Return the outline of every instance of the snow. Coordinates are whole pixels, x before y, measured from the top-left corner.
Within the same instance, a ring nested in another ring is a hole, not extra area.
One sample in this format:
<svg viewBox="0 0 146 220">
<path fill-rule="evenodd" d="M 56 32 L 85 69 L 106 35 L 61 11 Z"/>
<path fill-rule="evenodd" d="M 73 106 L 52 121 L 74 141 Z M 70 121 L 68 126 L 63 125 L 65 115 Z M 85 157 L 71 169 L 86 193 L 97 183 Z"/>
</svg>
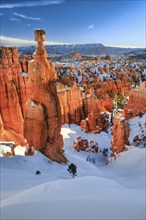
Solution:
<svg viewBox="0 0 146 220">
<path fill-rule="evenodd" d="M 3 154 L 7 154 L 12 152 L 11 149 L 11 147 L 6 145 L 0 144 L 0 157 L 3 157 Z M 25 147 L 20 146 L 16 146 L 14 150 L 15 155 L 18 155 L 25 156 L 25 153 L 27 148 Z"/>
<path fill-rule="evenodd" d="M 21 72 L 21 76 L 28 76 L 28 73 L 24 72 Z"/>
<path fill-rule="evenodd" d="M 8 146 L 0 145 L 0 157 L 3 157 L 3 153 L 7 154 L 5 153 L 11 153 L 11 148 Z"/>
<path fill-rule="evenodd" d="M 146 115 L 145 113 L 142 117 L 138 116 L 133 118 L 128 121 L 130 129 L 129 140 L 131 145 L 132 143 L 133 145 L 133 140 L 135 136 L 139 135 L 140 136 L 146 136 L 146 129 L 145 125 L 146 121 Z"/>
<path fill-rule="evenodd" d="M 142 73 L 144 79 L 146 79 L 146 69 L 144 69 Z"/>
<path fill-rule="evenodd" d="M 33 101 L 31 101 L 31 105 L 32 107 L 36 107 L 38 105 Z"/>
<path fill-rule="evenodd" d="M 18 155 L 25 156 L 25 153 L 27 148 L 25 147 L 20 146 L 16 146 L 14 150 L 15 151 L 15 155 Z"/>
<path fill-rule="evenodd" d="M 66 124 L 62 126 L 62 134 L 64 139 L 65 155 L 68 159 L 68 163 L 74 163 L 77 167 L 77 177 L 72 178 L 67 169 L 68 166 L 64 164 L 60 164 L 51 161 L 39 152 L 35 156 L 24 157 L 20 156 L 9 158 L 0 158 L 1 168 L 0 167 L 1 175 L 1 219 L 55 219 L 107 219 L 112 220 L 127 219 L 131 220 L 145 219 L 145 157 L 146 155 L 145 148 L 138 148 L 132 146 L 128 147 L 128 151 L 121 153 L 116 160 L 106 166 L 104 162 L 103 155 L 93 154 L 96 159 L 95 165 L 85 160 L 89 152 L 78 152 L 73 149 L 73 142 L 77 136 L 85 137 L 89 141 L 91 140 L 96 141 L 101 149 L 108 148 L 110 147 L 111 135 L 103 132 L 100 134 L 93 134 L 82 131 L 79 126 L 71 124 L 70 127 Z M 36 170 L 40 171 L 41 175 L 36 175 Z"/>
<path fill-rule="evenodd" d="M 73 143 L 76 137 L 79 136 L 83 137 L 83 139 L 88 139 L 88 141 L 93 141 L 97 142 L 100 148 L 100 149 L 109 148 L 110 146 L 111 139 L 111 135 L 104 132 L 102 132 L 99 134 L 86 133 L 82 130 L 81 130 L 80 126 L 73 124 L 70 125 L 70 129 L 68 125 L 69 124 L 64 124 L 61 132 L 64 138 L 65 147 L 65 151 L 72 151 L 73 147 Z"/>
</svg>

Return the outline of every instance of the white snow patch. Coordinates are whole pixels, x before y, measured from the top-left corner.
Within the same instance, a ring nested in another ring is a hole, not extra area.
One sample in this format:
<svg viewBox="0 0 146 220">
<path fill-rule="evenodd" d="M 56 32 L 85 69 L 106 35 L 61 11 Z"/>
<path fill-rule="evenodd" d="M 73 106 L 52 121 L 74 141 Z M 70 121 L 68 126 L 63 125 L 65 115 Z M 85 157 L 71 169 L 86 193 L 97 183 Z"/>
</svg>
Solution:
<svg viewBox="0 0 146 220">
<path fill-rule="evenodd" d="M 28 76 L 28 73 L 24 72 L 21 72 L 21 76 L 25 76 L 24 77 Z"/>
<path fill-rule="evenodd" d="M 138 116 L 133 118 L 128 121 L 130 129 L 129 140 L 131 145 L 132 143 L 133 145 L 133 140 L 135 136 L 139 135 L 141 136 L 143 136 L 141 135 L 146 136 L 146 129 L 145 125 L 146 121 L 146 114 L 145 114 L 141 117 Z"/>
</svg>

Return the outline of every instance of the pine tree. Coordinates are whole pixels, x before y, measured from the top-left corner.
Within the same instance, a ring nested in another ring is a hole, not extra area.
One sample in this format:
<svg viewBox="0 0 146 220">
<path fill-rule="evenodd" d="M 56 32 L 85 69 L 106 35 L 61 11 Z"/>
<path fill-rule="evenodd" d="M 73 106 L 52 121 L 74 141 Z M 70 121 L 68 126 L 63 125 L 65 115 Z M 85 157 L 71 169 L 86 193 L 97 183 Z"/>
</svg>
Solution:
<svg viewBox="0 0 146 220">
<path fill-rule="evenodd" d="M 68 167 L 68 169 L 67 169 L 70 174 L 71 174 L 73 178 L 76 176 L 77 176 L 77 168 L 75 164 L 71 163 Z"/>
</svg>

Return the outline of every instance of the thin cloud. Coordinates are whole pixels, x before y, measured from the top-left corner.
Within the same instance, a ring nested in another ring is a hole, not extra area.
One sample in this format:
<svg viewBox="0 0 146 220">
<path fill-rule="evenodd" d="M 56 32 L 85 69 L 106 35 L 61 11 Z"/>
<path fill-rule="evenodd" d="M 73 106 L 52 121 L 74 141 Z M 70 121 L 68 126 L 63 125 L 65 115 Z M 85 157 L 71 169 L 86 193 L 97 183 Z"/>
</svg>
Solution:
<svg viewBox="0 0 146 220">
<path fill-rule="evenodd" d="M 24 19 L 30 20 L 34 20 L 39 21 L 43 19 L 36 17 L 27 16 L 23 14 L 15 13 L 12 14 L 14 15 Z"/>
<path fill-rule="evenodd" d="M 17 46 L 15 47 L 26 46 L 31 46 L 36 45 L 36 42 L 34 40 L 30 40 L 15 38 L 4 36 L 0 36 L 1 47 L 2 46 L 6 46 L 10 47 Z M 46 40 L 45 45 L 61 45 L 66 44 L 68 43 L 54 42 L 47 41 Z"/>
<path fill-rule="evenodd" d="M 94 29 L 94 24 L 92 24 L 88 26 L 88 29 L 91 29 L 89 30 Z"/>
<path fill-rule="evenodd" d="M 2 14 L 4 13 L 0 13 L 0 16 L 4 15 Z"/>
<path fill-rule="evenodd" d="M 1 2 L 0 8 L 6 8 L 8 9 L 13 8 L 28 7 L 44 6 L 51 5 L 59 4 L 64 3 L 64 0 L 40 0 L 40 1 L 38 0 L 36 1 L 27 1 L 16 3 L 10 3 L 2 4 Z"/>
<path fill-rule="evenodd" d="M 20 19 L 16 18 L 10 18 L 11 21 L 20 21 Z"/>
</svg>

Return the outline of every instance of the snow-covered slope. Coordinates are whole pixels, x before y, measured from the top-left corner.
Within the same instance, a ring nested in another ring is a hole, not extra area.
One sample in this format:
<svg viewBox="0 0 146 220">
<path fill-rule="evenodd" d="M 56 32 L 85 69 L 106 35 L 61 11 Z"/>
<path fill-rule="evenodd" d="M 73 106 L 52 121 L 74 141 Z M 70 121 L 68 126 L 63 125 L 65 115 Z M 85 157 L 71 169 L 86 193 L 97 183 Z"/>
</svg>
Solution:
<svg viewBox="0 0 146 220">
<path fill-rule="evenodd" d="M 87 161 L 86 162 L 87 152 L 76 152 L 73 148 L 73 143 L 76 136 L 83 136 L 89 139 L 96 140 L 98 143 L 100 148 L 108 147 L 109 149 L 111 136 L 105 133 L 98 134 L 87 134 L 82 131 L 78 125 L 71 125 L 70 129 L 69 125 L 64 125 L 62 129 L 65 145 L 65 154 L 68 159 L 68 163 L 75 163 L 77 166 L 77 177 L 73 179 L 67 170 L 67 165 L 52 162 L 39 152 L 34 156 L 28 157 L 18 156 L 11 158 L 0 158 L 1 166 L 1 218 L 4 219 L 86 219 L 137 219 L 145 219 L 145 148 L 129 147 L 129 150 L 119 155 L 116 161 L 114 161 L 107 166 L 105 165 L 105 161 L 102 154 L 96 155 L 96 163 L 94 164 Z M 38 169 L 42 173 L 39 175 L 35 174 Z"/>
<path fill-rule="evenodd" d="M 130 129 L 129 139 L 131 146 L 132 144 L 142 147 L 144 147 L 144 144 L 146 147 L 146 141 L 144 137 L 146 137 L 146 114 L 142 114 L 144 115 L 138 116 L 133 118 L 128 121 Z M 138 136 L 139 142 L 138 140 L 136 144 L 134 141 L 133 141 L 136 136 Z"/>
</svg>

